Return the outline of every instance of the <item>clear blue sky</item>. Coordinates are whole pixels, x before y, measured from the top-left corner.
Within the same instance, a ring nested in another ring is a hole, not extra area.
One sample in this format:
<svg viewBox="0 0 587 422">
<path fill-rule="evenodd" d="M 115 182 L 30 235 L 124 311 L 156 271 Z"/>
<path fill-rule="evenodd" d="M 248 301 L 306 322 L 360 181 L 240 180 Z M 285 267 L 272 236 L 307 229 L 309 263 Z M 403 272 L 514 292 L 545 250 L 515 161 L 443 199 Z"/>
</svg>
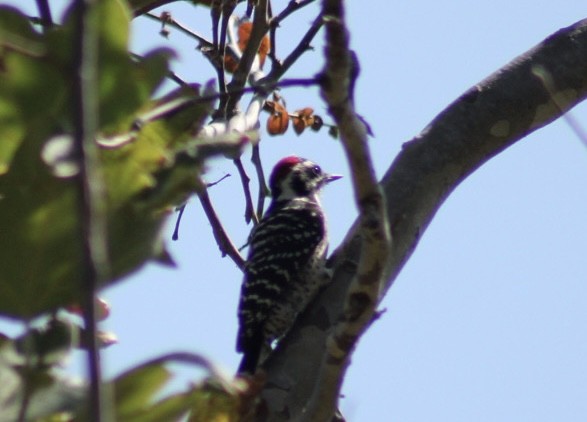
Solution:
<svg viewBox="0 0 587 422">
<path fill-rule="evenodd" d="M 457 188 L 436 216 L 413 256 L 382 303 L 387 311 L 361 340 L 344 384 L 341 408 L 349 421 L 578 421 L 587 421 L 587 271 L 585 256 L 587 249 L 587 149 L 563 121 L 559 121 L 535 133 L 489 162 Z M 434 116 L 471 86 L 562 27 L 585 17 L 585 7 L 577 0 L 547 1 L 369 1 L 347 1 L 353 48 L 357 51 L 362 69 L 356 92 L 357 110 L 369 121 L 376 135 L 371 144 L 378 174 L 382 176 L 403 143 L 419 133 Z M 104 352 L 106 375 L 111 376 L 145 359 L 174 350 L 201 352 L 232 372 L 240 360 L 235 351 L 236 311 L 241 275 L 231 261 L 221 258 L 197 199 L 191 201 L 183 218 L 180 242 L 168 242 L 179 267 L 177 271 L 150 265 L 102 295 L 113 305 L 112 316 L 102 327 L 117 334 L 121 342 Z M 324 133 L 296 137 L 293 133 L 281 138 L 262 137 L 262 154 L 267 170 L 282 156 L 294 153 L 316 160 L 327 171 L 349 174 L 340 146 Z M 143 18 L 136 20 L 132 48 L 139 53 L 158 45 L 176 47 L 180 58 L 174 69 L 187 81 L 202 82 L 215 75 L 199 57 L 193 41 L 172 30 L 169 42 L 157 36 L 159 26 Z M 210 190 L 212 198 L 236 245 L 245 243 L 249 228 L 244 225 L 242 195 L 238 178 L 232 177 Z M 356 215 L 348 177 L 327 188 L 323 201 L 328 214 L 333 248 L 341 241 Z M 313 16 L 318 5 L 284 23 L 278 46 L 280 54 L 286 54 Z M 209 33 L 208 9 L 182 5 L 163 8 L 204 35 Z M 282 92 L 291 109 L 311 106 L 324 115 L 324 108 L 314 89 L 290 89 Z M 288 76 L 310 76 L 322 67 L 321 34 L 315 51 L 306 55 Z M 226 161 L 211 162 L 209 181 L 236 170 Z M 575 118 L 587 127 L 587 107 L 581 105 L 572 111 Z M 196 375 L 178 367 L 180 387 Z M 273 1 L 276 10 L 284 6 L 287 1 Z M 28 10 L 34 10 L 32 1 L 26 3 Z"/>
</svg>

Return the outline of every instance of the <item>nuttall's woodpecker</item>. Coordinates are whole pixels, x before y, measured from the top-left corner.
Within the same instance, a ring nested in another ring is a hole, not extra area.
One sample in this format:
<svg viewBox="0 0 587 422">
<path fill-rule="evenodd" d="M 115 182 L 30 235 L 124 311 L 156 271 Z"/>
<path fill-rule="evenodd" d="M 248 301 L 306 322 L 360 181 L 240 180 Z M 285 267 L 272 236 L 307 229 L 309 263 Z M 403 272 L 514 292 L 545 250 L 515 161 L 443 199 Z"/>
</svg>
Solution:
<svg viewBox="0 0 587 422">
<path fill-rule="evenodd" d="M 318 197 L 320 188 L 342 176 L 324 173 L 318 165 L 304 158 L 290 156 L 279 161 L 273 169 L 269 182 L 272 198 L 272 202 L 261 220 L 253 230 L 249 239 L 249 251 L 238 311 L 239 329 L 237 340 L 237 351 L 244 353 L 239 369 L 240 373 L 254 373 L 260 361 L 270 351 L 271 343 L 285 334 L 293 323 L 298 313 L 304 309 L 316 293 L 321 285 L 328 281 L 324 268 L 328 242 L 325 216 Z"/>
</svg>

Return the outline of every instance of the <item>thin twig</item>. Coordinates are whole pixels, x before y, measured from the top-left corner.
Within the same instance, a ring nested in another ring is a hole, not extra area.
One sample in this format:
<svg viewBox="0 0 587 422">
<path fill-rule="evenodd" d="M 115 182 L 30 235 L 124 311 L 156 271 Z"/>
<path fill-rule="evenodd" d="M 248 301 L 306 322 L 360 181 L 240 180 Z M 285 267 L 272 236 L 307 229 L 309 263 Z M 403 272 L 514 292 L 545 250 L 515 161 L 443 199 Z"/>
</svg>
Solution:
<svg viewBox="0 0 587 422">
<path fill-rule="evenodd" d="M 228 236 L 218 216 L 215 211 L 210 199 L 207 189 L 203 189 L 198 195 L 200 201 L 206 215 L 212 227 L 214 237 L 223 257 L 228 255 L 238 267 L 240 269 L 244 271 L 245 260 L 241 255 Z"/>
<path fill-rule="evenodd" d="M 210 12 L 212 23 L 213 45 L 213 49 L 217 51 L 219 44 L 219 33 L 218 29 L 221 16 L 222 12 L 222 0 L 212 0 L 210 4 Z"/>
<path fill-rule="evenodd" d="M 219 179 L 214 182 L 207 183 L 206 186 L 209 188 L 214 186 L 220 183 L 224 180 L 231 176 L 231 174 L 229 173 L 227 173 Z"/>
<path fill-rule="evenodd" d="M 264 210 L 264 203 L 265 199 L 270 193 L 269 188 L 266 186 L 264 172 L 261 161 L 259 144 L 258 143 L 253 146 L 252 150 L 252 154 L 251 161 L 254 165 L 257 173 L 258 185 L 259 186 L 258 195 L 256 214 L 259 219 L 262 217 Z"/>
<path fill-rule="evenodd" d="M 178 213 L 174 229 L 172 236 L 172 240 L 177 241 L 179 238 L 179 229 L 183 215 L 187 206 L 187 202 L 175 208 Z M 208 188 L 212 187 L 221 182 L 232 175 L 226 173 L 223 177 L 216 181 L 211 183 L 207 183 L 206 186 Z"/>
<path fill-rule="evenodd" d="M 36 0 L 38 11 L 39 9 L 40 22 L 44 29 L 44 31 L 53 27 L 54 24 L 50 7 L 47 0 Z"/>
<path fill-rule="evenodd" d="M 272 85 L 282 77 L 300 57 L 304 53 L 311 49 L 311 42 L 325 23 L 321 13 L 315 19 L 310 27 L 298 44 L 286 58 L 281 62 L 276 60 L 272 62 L 272 68 L 267 76 L 258 81 L 257 86 L 261 86 L 265 84 Z M 279 86 L 283 86 L 280 83 Z"/>
<path fill-rule="evenodd" d="M 282 21 L 290 15 L 296 11 L 316 1 L 314 0 L 291 0 L 288 4 L 278 15 L 271 19 L 271 26 L 275 27 L 279 26 Z"/>
<path fill-rule="evenodd" d="M 278 88 L 303 87 L 309 87 L 316 86 L 320 84 L 319 78 L 313 77 L 311 78 L 290 78 L 279 81 L 269 80 L 268 78 L 264 78 L 258 83 L 251 87 L 244 87 L 237 91 L 233 91 L 232 94 L 238 93 L 241 96 L 249 93 L 262 94 L 266 94 Z M 230 95 L 228 94 L 215 93 L 207 96 L 202 96 L 195 100 L 197 102 L 206 102 L 226 98 Z"/>
<path fill-rule="evenodd" d="M 210 14 L 212 23 L 213 45 L 211 48 L 204 51 L 214 68 L 217 74 L 219 92 L 224 93 L 226 92 L 226 87 L 224 69 L 224 55 L 220 53 L 221 49 L 219 45 L 223 44 L 222 38 L 226 38 L 219 35 L 219 26 L 223 9 L 222 0 L 213 0 L 210 5 Z M 224 51 L 224 44 L 222 47 L 222 51 Z"/>
<path fill-rule="evenodd" d="M 309 50 L 311 50 L 311 42 L 322 27 L 324 23 L 323 16 L 320 14 L 314 21 L 304 36 L 298 44 L 286 58 L 283 62 L 280 69 L 273 75 L 273 69 L 269 76 L 279 78 L 298 60 L 300 56 Z"/>
<path fill-rule="evenodd" d="M 316 0 L 291 0 L 285 8 L 276 16 L 270 15 L 270 47 L 269 57 L 272 62 L 272 66 L 279 66 L 280 62 L 277 58 L 276 41 L 277 29 L 282 21 L 294 12 L 299 9 L 304 7 L 309 4 L 314 2 Z"/>
<path fill-rule="evenodd" d="M 271 25 L 269 33 L 270 39 L 270 48 L 268 54 L 268 56 L 272 63 L 272 66 L 274 66 L 280 62 L 277 58 L 277 43 L 276 39 L 277 35 L 277 29 L 278 25 Z M 269 3 L 269 17 L 271 23 L 274 18 L 272 12 L 271 3 Z"/>
<path fill-rule="evenodd" d="M 179 228 L 183 214 L 187 205 L 187 203 L 185 203 L 181 205 L 177 207 L 176 206 L 176 211 L 179 213 L 177 217 L 176 222 L 172 236 L 172 240 L 177 241 L 179 238 Z"/>
<path fill-rule="evenodd" d="M 88 366 L 90 382 L 89 403 L 90 421 L 98 422 L 102 421 L 102 404 L 100 358 L 96 324 L 95 295 L 98 286 L 106 277 L 108 265 L 107 256 L 105 209 L 103 198 L 104 191 L 97 148 L 94 141 L 98 125 L 97 118 L 97 71 L 98 31 L 97 0 L 75 0 L 76 12 L 75 18 L 76 30 L 74 39 L 72 83 L 74 139 L 75 151 L 80 164 L 78 184 L 79 192 L 80 239 L 83 243 L 83 256 L 80 292 L 82 299 L 83 314 L 88 352 Z"/>
<path fill-rule="evenodd" d="M 197 40 L 202 46 L 207 47 L 213 47 L 213 43 L 201 35 L 182 24 L 172 17 L 168 15 L 164 18 L 161 17 L 149 12 L 144 14 L 145 17 L 152 19 L 170 26 L 178 30 L 188 36 Z"/>
<path fill-rule="evenodd" d="M 239 60 L 237 68 L 234 73 L 231 81 L 227 86 L 229 97 L 226 107 L 226 114 L 229 118 L 236 109 L 242 95 L 238 92 L 245 86 L 258 51 L 263 38 L 269 29 L 269 23 L 267 15 L 267 4 L 268 0 L 259 0 L 255 10 L 252 30 L 245 50 Z"/>
<path fill-rule="evenodd" d="M 220 36 L 217 53 L 220 59 L 220 69 L 218 81 L 219 85 L 219 92 L 226 93 L 225 70 L 225 63 L 226 47 L 227 29 L 230 23 L 231 17 L 237 4 L 237 0 L 223 0 L 222 9 L 222 18 L 219 37 Z"/>
<path fill-rule="evenodd" d="M 180 86 L 185 87 L 189 87 L 189 83 L 187 82 L 182 78 L 174 72 L 170 70 L 167 71 L 166 77 L 175 82 Z M 138 54 L 134 53 L 131 52 L 130 54 L 132 58 L 138 61 L 140 61 L 144 60 L 144 57 Z"/>
<path fill-rule="evenodd" d="M 169 13 L 158 16 L 152 13 L 146 13 L 144 16 L 170 26 L 176 29 L 199 42 L 199 48 L 203 55 L 209 62 L 217 73 L 217 78 L 219 82 L 219 89 L 220 93 L 218 98 L 225 102 L 228 97 L 225 87 L 224 74 L 224 56 L 218 55 L 218 22 L 220 15 L 216 16 L 216 3 L 218 7 L 218 13 L 220 13 L 220 0 L 215 0 L 211 8 L 213 32 L 213 40 L 212 42 L 204 37 L 176 20 Z M 182 80 L 172 73 L 170 77 L 177 82 L 181 84 Z M 227 48 L 228 53 L 235 57 L 236 55 L 232 48 Z M 223 108 L 221 103 L 218 110 Z M 224 113 L 215 113 L 219 115 Z"/>
<path fill-rule="evenodd" d="M 242 185 L 245 197 L 245 220 L 247 224 L 252 220 L 255 225 L 258 223 L 258 217 L 255 211 L 252 200 L 249 183 L 250 183 L 250 180 L 239 157 L 233 161 L 238 170 Z"/>
<path fill-rule="evenodd" d="M 174 72 L 170 70 L 167 73 L 166 77 L 178 84 L 179 86 L 184 87 L 190 87 L 189 83 L 182 78 Z"/>
<path fill-rule="evenodd" d="M 32 357 L 34 345 L 30 344 L 33 340 L 32 329 L 30 320 L 26 320 L 25 325 L 26 329 L 23 337 L 25 341 L 24 349 L 25 357 L 24 367 L 20 377 L 22 384 L 22 395 L 17 418 L 17 422 L 24 422 L 27 420 L 26 416 L 30 402 L 32 390 L 30 380 L 31 382 L 31 375 L 33 370 Z"/>
<path fill-rule="evenodd" d="M 217 20 L 213 21 L 214 41 L 214 48 L 211 53 L 214 57 L 213 64 L 217 73 L 219 92 L 223 94 L 227 94 L 226 75 L 225 71 L 226 59 L 226 54 L 228 50 L 232 57 L 239 61 L 242 54 L 233 36 L 228 36 L 234 33 L 236 17 L 231 16 L 237 3 L 233 0 L 222 0 L 222 7 L 218 6 L 219 13 L 222 12 L 222 19 L 220 29 L 220 34 L 218 34 L 218 19 L 221 19 L 219 14 Z M 220 101 L 216 112 L 213 118 L 227 119 L 226 110 L 226 104 L 228 100 L 228 96 L 224 95 Z M 230 46 L 227 50 L 227 37 L 231 38 Z"/>
<path fill-rule="evenodd" d="M 145 6 L 137 8 L 133 13 L 133 16 L 136 17 L 143 15 L 145 15 L 150 11 L 156 8 L 160 7 L 164 5 L 178 0 L 158 0 L 156 1 L 152 1 L 148 2 Z"/>
</svg>

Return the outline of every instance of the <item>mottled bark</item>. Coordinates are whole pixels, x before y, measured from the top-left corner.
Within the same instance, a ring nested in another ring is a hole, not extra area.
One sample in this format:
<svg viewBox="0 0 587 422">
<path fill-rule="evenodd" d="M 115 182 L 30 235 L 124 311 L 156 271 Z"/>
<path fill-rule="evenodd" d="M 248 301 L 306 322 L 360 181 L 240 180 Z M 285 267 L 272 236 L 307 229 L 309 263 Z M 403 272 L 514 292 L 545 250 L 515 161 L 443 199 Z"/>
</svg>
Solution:
<svg viewBox="0 0 587 422">
<path fill-rule="evenodd" d="M 380 183 L 386 198 L 386 210 L 393 242 L 385 273 L 385 280 L 379 301 L 390 287 L 418 244 L 419 240 L 443 202 L 456 187 L 480 166 L 524 137 L 556 119 L 587 96 L 587 19 L 559 31 L 470 89 L 445 109 L 417 136 L 404 144 L 401 152 L 393 161 Z M 326 350 L 327 339 L 343 314 L 349 286 L 356 277 L 362 246 L 360 235 L 361 227 L 358 221 L 350 230 L 346 238 L 334 253 L 331 262 L 334 272 L 333 283 L 327 287 L 300 318 L 278 349 L 264 365 L 268 379 L 262 395 L 266 401 L 261 419 L 280 420 L 304 420 L 304 413 L 314 390 Z M 545 74 L 552 80 L 545 87 L 544 79 Z"/>
</svg>

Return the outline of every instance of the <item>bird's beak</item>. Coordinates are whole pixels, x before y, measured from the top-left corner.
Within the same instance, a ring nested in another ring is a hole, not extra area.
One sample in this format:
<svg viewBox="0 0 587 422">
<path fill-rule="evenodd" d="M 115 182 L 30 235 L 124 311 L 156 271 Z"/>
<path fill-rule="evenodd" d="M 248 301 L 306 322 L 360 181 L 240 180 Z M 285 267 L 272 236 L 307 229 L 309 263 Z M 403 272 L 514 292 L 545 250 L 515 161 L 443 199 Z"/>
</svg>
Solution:
<svg viewBox="0 0 587 422">
<path fill-rule="evenodd" d="M 326 174 L 324 178 L 324 183 L 329 183 L 333 181 L 337 180 L 343 177 L 342 175 L 332 174 Z"/>
</svg>

